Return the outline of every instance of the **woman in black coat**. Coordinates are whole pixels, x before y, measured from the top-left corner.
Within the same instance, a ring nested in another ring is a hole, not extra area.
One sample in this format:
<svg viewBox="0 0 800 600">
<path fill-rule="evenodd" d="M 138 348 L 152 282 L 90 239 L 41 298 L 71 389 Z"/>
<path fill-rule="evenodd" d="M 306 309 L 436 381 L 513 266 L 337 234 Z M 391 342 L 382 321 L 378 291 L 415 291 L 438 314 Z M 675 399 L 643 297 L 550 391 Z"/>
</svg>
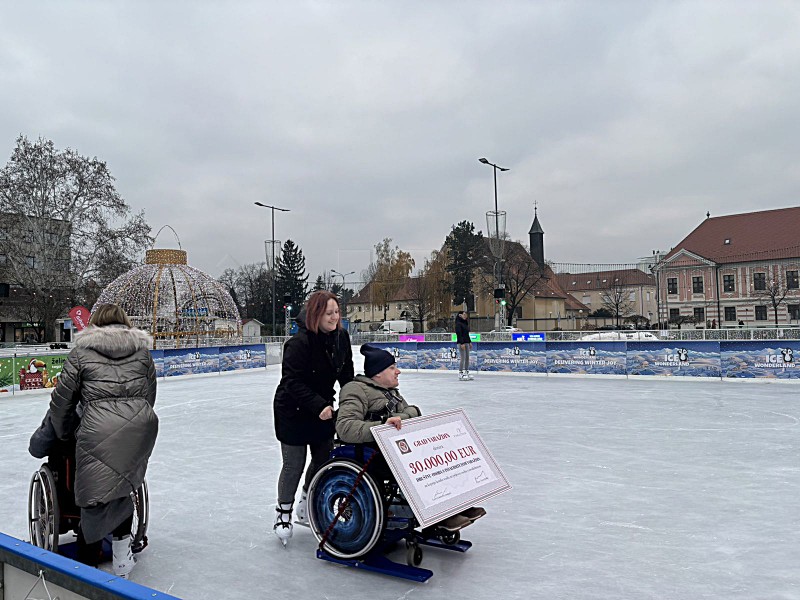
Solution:
<svg viewBox="0 0 800 600">
<path fill-rule="evenodd" d="M 460 357 L 459 370 L 459 380 L 472 380 L 473 378 L 469 373 L 469 355 L 471 346 L 470 331 L 467 311 L 459 311 L 455 320 L 455 330 Z"/>
<path fill-rule="evenodd" d="M 319 466 L 327 460 L 332 449 L 334 430 L 334 384 L 338 381 L 340 388 L 354 378 L 354 371 L 349 334 L 341 326 L 338 299 L 329 291 L 317 291 L 310 296 L 303 311 L 297 319 L 299 331 L 285 343 L 283 350 L 282 377 L 274 397 L 274 419 L 276 436 L 281 445 L 283 463 L 278 482 L 278 498 L 274 531 L 285 546 L 292 534 L 292 517 L 294 498 L 305 466 L 308 447 L 311 452 L 311 461 L 306 472 L 302 495 L 296 511 L 297 522 L 306 525 L 306 495 L 308 487 Z"/>
</svg>

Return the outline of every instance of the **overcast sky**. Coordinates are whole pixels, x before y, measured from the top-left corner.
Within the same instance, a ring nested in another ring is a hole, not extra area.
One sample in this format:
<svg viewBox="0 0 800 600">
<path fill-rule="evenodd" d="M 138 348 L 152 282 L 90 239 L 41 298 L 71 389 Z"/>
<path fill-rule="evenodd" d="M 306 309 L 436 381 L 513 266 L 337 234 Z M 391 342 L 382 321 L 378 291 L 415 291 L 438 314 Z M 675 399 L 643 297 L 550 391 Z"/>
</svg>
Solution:
<svg viewBox="0 0 800 600">
<path fill-rule="evenodd" d="M 779 1 L 661 2 L 626 1 L 548 2 L 383 1 L 279 2 L 73 2 L 63 1 L 5 3 L 0 20 L 0 162 L 9 160 L 17 136 L 41 137 L 107 161 L 120 193 L 134 210 L 144 209 L 154 232 L 167 223 L 176 229 L 191 264 L 217 277 L 225 268 L 264 260 L 264 240 L 270 238 L 270 211 L 254 206 L 255 201 L 292 209 L 275 215 L 276 239 L 293 239 L 304 251 L 311 280 L 328 268 L 361 274 L 375 244 L 387 236 L 421 262 L 459 220 L 469 220 L 486 233 L 486 211 L 494 209 L 492 169 L 477 162 L 481 156 L 512 170 L 498 174 L 499 209 L 508 212 L 508 235 L 526 242 L 536 201 L 545 235 L 545 257 L 552 261 L 624 263 L 675 245 L 710 213 L 714 216 L 798 205 L 800 174 L 800 3 Z M 175 247 L 174 237 L 163 232 L 156 247 Z"/>
</svg>

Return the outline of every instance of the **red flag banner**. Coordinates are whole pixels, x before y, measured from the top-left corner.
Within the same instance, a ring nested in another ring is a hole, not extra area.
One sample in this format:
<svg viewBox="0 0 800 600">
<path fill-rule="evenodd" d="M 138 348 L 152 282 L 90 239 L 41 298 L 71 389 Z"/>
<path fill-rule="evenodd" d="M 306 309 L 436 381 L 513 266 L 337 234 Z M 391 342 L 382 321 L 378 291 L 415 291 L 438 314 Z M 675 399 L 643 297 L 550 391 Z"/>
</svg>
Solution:
<svg viewBox="0 0 800 600">
<path fill-rule="evenodd" d="M 90 311 L 86 308 L 82 306 L 76 306 L 69 311 L 69 316 L 73 323 L 73 326 L 76 331 L 81 331 L 87 326 L 90 316 Z"/>
</svg>

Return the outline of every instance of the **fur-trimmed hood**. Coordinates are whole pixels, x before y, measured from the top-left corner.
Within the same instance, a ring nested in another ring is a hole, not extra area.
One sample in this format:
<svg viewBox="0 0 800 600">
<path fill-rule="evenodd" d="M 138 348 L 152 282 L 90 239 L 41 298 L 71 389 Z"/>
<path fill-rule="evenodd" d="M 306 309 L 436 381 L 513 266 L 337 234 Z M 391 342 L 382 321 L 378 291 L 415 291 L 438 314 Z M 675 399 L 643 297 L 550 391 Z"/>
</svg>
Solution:
<svg viewBox="0 0 800 600">
<path fill-rule="evenodd" d="M 116 359 L 129 356 L 140 350 L 149 350 L 153 345 L 153 338 L 146 332 L 137 328 L 129 328 L 123 325 L 111 325 L 100 327 L 89 326 L 75 335 L 75 347 L 91 349 L 110 358 Z"/>
</svg>

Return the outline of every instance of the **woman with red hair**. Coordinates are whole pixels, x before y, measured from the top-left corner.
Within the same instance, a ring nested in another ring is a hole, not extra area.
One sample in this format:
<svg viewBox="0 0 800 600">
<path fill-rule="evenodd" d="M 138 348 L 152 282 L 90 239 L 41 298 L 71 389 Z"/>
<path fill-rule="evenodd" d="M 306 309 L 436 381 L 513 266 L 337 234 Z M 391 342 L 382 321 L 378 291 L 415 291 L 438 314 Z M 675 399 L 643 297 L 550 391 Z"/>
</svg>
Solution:
<svg viewBox="0 0 800 600">
<path fill-rule="evenodd" d="M 283 349 L 282 376 L 274 397 L 274 419 L 276 436 L 280 443 L 283 463 L 278 482 L 278 494 L 274 531 L 285 546 L 292 535 L 292 515 L 295 496 L 310 448 L 311 460 L 306 472 L 302 495 L 296 511 L 297 523 L 307 525 L 306 498 L 308 486 L 317 470 L 328 458 L 332 449 L 334 430 L 334 384 L 338 381 L 340 388 L 355 378 L 349 334 L 341 326 L 339 306 L 336 296 L 327 290 L 312 293 L 297 319 L 298 332 L 286 342 Z"/>
</svg>

